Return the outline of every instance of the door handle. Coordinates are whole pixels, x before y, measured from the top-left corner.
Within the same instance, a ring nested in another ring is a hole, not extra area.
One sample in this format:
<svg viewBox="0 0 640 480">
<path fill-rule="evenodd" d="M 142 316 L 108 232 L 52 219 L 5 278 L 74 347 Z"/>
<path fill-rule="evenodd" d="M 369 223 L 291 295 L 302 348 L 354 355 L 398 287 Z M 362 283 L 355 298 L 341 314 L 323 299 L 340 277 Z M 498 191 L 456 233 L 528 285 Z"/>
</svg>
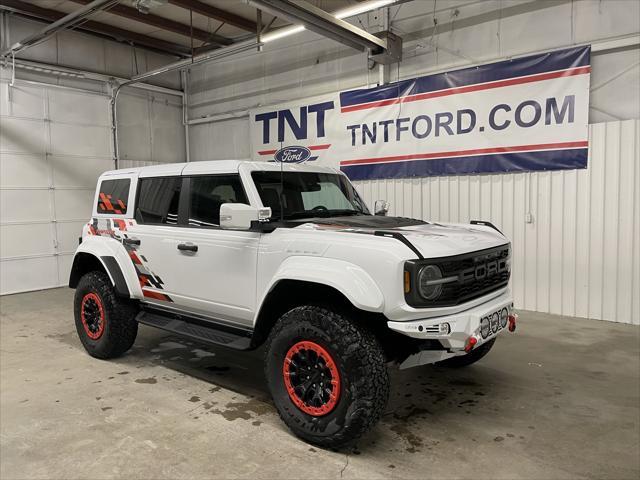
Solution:
<svg viewBox="0 0 640 480">
<path fill-rule="evenodd" d="M 140 245 L 141 243 L 142 242 L 138 239 L 134 238 L 124 238 L 122 241 L 123 244 L 128 245 Z"/>
<path fill-rule="evenodd" d="M 193 244 L 188 243 L 182 243 L 177 245 L 178 250 L 185 251 L 197 252 L 198 250 L 198 246 Z"/>
</svg>

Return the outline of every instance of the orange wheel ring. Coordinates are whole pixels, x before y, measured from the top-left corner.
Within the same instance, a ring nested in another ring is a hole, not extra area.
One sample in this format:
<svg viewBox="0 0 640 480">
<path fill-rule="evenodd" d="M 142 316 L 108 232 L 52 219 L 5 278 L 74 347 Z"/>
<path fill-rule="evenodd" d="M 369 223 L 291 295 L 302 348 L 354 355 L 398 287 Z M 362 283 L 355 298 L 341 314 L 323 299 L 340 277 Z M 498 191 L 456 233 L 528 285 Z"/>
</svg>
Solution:
<svg viewBox="0 0 640 480">
<path fill-rule="evenodd" d="M 327 350 L 315 342 L 309 341 L 299 341 L 288 350 L 284 360 L 283 371 L 284 382 L 290 399 L 301 411 L 312 416 L 322 416 L 331 412 L 336 406 L 340 398 L 341 382 L 339 371 L 335 362 Z"/>
</svg>

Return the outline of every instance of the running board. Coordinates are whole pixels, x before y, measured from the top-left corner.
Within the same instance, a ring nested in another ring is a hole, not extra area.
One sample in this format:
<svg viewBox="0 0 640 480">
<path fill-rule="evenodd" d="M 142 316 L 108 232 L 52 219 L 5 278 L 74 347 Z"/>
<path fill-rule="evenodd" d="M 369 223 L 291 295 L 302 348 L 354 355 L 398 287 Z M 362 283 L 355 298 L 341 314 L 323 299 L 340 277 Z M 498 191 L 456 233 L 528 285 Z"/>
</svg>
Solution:
<svg viewBox="0 0 640 480">
<path fill-rule="evenodd" d="M 187 321 L 190 319 L 184 315 L 168 314 L 164 314 L 163 312 L 142 310 L 137 316 L 136 319 L 139 323 L 154 327 L 185 337 L 201 342 L 214 345 L 227 347 L 238 350 L 247 350 L 251 348 L 251 341 L 252 331 L 227 326 L 214 323 L 209 321 L 205 322 L 201 321 Z"/>
</svg>

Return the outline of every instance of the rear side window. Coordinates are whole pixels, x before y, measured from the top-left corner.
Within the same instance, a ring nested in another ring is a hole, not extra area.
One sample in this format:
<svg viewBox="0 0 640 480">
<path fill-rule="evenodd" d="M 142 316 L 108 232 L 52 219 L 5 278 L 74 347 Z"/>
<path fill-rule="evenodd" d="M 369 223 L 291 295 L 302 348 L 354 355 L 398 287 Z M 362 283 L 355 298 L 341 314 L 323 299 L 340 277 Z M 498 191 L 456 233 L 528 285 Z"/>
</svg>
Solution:
<svg viewBox="0 0 640 480">
<path fill-rule="evenodd" d="M 190 181 L 189 226 L 218 226 L 220 222 L 220 206 L 224 203 L 248 203 L 247 198 L 238 175 L 218 175 L 214 176 L 202 176 L 192 177 Z"/>
<path fill-rule="evenodd" d="M 143 224 L 166 224 L 177 225 L 178 219 L 178 214 L 179 200 L 182 181 L 180 177 L 162 177 L 158 178 L 143 178 L 139 182 L 137 203 L 134 216 L 137 222 Z"/>
<path fill-rule="evenodd" d="M 102 214 L 126 214 L 130 187 L 130 178 L 122 178 L 124 179 L 105 180 L 100 183 L 99 196 L 97 207 L 97 213 Z"/>
</svg>

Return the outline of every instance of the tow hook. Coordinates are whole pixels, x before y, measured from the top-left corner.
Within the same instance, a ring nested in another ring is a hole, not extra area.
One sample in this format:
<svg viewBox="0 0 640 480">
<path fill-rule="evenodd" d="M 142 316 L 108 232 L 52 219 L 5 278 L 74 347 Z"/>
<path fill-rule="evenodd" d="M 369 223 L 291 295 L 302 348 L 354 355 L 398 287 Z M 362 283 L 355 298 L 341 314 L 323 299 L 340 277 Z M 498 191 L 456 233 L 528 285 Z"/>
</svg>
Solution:
<svg viewBox="0 0 640 480">
<path fill-rule="evenodd" d="M 508 330 L 513 333 L 516 329 L 516 323 L 518 318 L 518 314 L 513 313 L 509 315 L 508 320 Z"/>
<path fill-rule="evenodd" d="M 464 349 L 465 352 L 468 353 L 474 348 L 478 341 L 476 337 L 472 336 L 469 336 L 467 340 Z"/>
</svg>

